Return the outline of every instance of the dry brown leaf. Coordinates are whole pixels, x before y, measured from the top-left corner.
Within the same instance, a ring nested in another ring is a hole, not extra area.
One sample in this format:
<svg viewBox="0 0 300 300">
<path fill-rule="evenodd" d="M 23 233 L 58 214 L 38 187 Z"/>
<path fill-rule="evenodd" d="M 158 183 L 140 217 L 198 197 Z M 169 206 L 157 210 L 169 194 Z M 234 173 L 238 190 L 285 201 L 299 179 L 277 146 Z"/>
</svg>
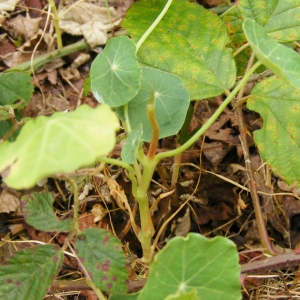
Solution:
<svg viewBox="0 0 300 300">
<path fill-rule="evenodd" d="M 78 70 L 74 68 L 70 67 L 66 68 L 68 69 L 59 69 L 59 72 L 63 78 L 63 79 L 68 80 L 79 80 L 80 78 L 80 74 Z"/>
<path fill-rule="evenodd" d="M 106 208 L 105 208 L 100 204 L 95 204 L 92 209 L 91 211 L 94 217 L 95 217 L 94 220 L 95 223 L 101 221 L 105 216 L 108 212 Z"/>
<path fill-rule="evenodd" d="M 214 167 L 218 165 L 228 153 L 231 147 L 223 142 L 216 141 L 214 142 L 208 143 L 204 143 L 203 146 L 203 153 L 204 155 L 210 162 Z"/>
<path fill-rule="evenodd" d="M 20 209 L 20 201 L 17 197 L 5 190 L 4 190 L 0 196 L 0 211 L 1 213 L 5 212 L 7 213 L 14 212 L 18 212 Z"/>
<path fill-rule="evenodd" d="M 90 57 L 90 55 L 85 53 L 80 53 L 78 57 L 72 62 L 71 67 L 72 68 L 77 69 L 82 65 L 88 61 L 89 61 Z"/>
<path fill-rule="evenodd" d="M 179 218 L 178 217 L 177 224 L 175 231 L 175 235 L 178 236 L 185 236 L 189 233 L 191 225 L 190 212 L 190 210 L 188 206 L 186 210 L 186 211 L 183 217 Z"/>
<path fill-rule="evenodd" d="M 14 53 L 10 53 L 3 58 L 3 63 L 4 61 L 5 65 L 11 68 L 25 62 L 30 60 L 32 54 L 30 53 L 16 52 L 12 52 Z"/>
<path fill-rule="evenodd" d="M 106 43 L 107 39 L 107 32 L 111 30 L 111 25 L 109 21 L 106 7 L 99 7 L 93 4 L 84 2 L 79 2 L 69 6 L 64 7 L 59 10 L 59 25 L 62 30 L 72 35 L 78 36 L 79 35 L 83 35 L 88 43 L 92 48 L 98 45 L 102 45 Z M 109 7 L 110 14 L 112 21 L 112 25 L 114 26 L 118 25 L 121 20 L 121 16 L 113 7 Z"/>
<path fill-rule="evenodd" d="M 128 201 L 126 196 L 123 190 L 113 178 L 107 177 L 106 176 L 106 181 L 110 191 L 110 193 L 116 201 L 118 207 L 124 211 L 125 211 L 129 210 L 127 209 Z"/>
<path fill-rule="evenodd" d="M 12 19 L 7 21 L 7 29 L 14 38 L 21 37 L 25 41 L 29 40 L 37 34 L 39 30 L 39 28 L 42 18 L 33 18 L 35 19 L 25 17 L 21 15 L 18 15 L 18 16 Z"/>
<path fill-rule="evenodd" d="M 137 237 L 139 234 L 139 229 L 136 224 L 134 218 L 132 211 L 129 205 L 128 200 L 123 190 L 116 181 L 116 180 L 111 177 L 106 176 L 106 182 L 110 191 L 110 193 L 116 201 L 119 208 L 123 210 L 128 212 L 133 230 Z"/>
</svg>

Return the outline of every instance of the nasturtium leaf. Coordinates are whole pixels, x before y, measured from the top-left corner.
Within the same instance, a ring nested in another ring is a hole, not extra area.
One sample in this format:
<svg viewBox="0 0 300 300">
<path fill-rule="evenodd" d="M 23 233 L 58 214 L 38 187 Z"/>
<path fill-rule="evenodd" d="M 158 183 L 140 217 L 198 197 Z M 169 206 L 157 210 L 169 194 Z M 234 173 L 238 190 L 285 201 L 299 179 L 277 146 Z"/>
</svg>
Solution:
<svg viewBox="0 0 300 300">
<path fill-rule="evenodd" d="M 266 1 L 256 0 L 240 0 L 237 5 L 232 7 L 224 13 L 221 17 L 228 29 L 231 42 L 228 46 L 233 48 L 234 52 L 246 43 L 247 41 L 242 29 L 242 24 L 244 19 L 249 18 L 254 20 L 265 29 L 269 37 L 270 37 L 281 43 L 289 43 L 295 41 L 299 41 L 300 37 L 300 23 L 299 19 L 300 9 L 300 0 L 270 0 Z M 241 76 L 244 72 L 251 53 L 251 51 L 248 46 L 247 48 L 238 54 L 235 58 L 237 66 L 237 74 Z"/>
<path fill-rule="evenodd" d="M 240 271 L 240 267 L 238 263 L 238 254 L 235 246 L 230 240 L 219 236 L 212 239 L 208 239 L 199 234 L 189 233 L 186 238 L 180 237 L 176 237 L 170 240 L 167 244 L 155 257 L 150 269 L 148 280 L 138 299 L 143 300 L 153 299 L 162 300 L 171 295 L 179 293 L 189 293 L 196 289 L 197 295 L 201 300 L 209 300 L 213 299 L 217 300 L 226 299 L 237 300 L 241 299 L 240 283 L 239 279 Z"/>
<path fill-rule="evenodd" d="M 84 266 L 88 271 L 93 281 L 97 287 L 110 293 L 127 293 L 127 286 L 126 281 L 128 276 L 128 272 L 125 267 L 126 265 L 126 259 L 122 249 L 122 244 L 117 238 L 105 230 L 97 228 L 88 228 L 81 233 L 78 237 L 75 244 L 79 259 L 81 260 Z"/>
<path fill-rule="evenodd" d="M 143 132 L 141 124 L 129 133 L 124 144 L 123 143 L 121 154 L 122 160 L 130 164 L 134 163 L 136 159 L 135 153 L 142 141 L 142 136 Z"/>
<path fill-rule="evenodd" d="M 300 188 L 300 129 L 300 121 L 299 117 L 300 111 L 300 90 L 296 89 L 286 84 L 280 78 L 272 77 L 264 80 L 255 86 L 251 93 L 251 97 L 247 101 L 248 108 L 257 112 L 263 117 L 263 128 L 254 132 L 254 140 L 259 150 L 262 159 L 270 165 L 275 173 L 283 177 L 288 184 L 296 183 Z"/>
<path fill-rule="evenodd" d="M 5 300 L 17 299 L 20 300 L 30 300 L 28 299 L 42 300 L 46 294 L 47 289 L 50 285 L 57 274 L 63 259 L 63 251 L 55 249 L 53 245 L 44 245 L 17 251 L 15 255 L 9 258 L 5 264 L 0 266 L 0 299 Z"/>
<path fill-rule="evenodd" d="M 32 79 L 30 75 L 20 72 L 10 72 L 12 73 L 0 74 L 0 105 L 9 105 L 13 104 L 17 100 L 26 100 L 18 109 L 25 107 L 28 103 L 32 95 L 34 88 L 33 84 L 31 82 Z"/>
<path fill-rule="evenodd" d="M 169 296 L 164 299 L 165 300 L 201 300 L 201 299 L 197 294 L 197 290 L 195 289 L 189 292 L 181 291 L 179 291 L 175 294 Z"/>
<path fill-rule="evenodd" d="M 143 133 L 142 136 L 142 140 L 149 142 L 152 137 L 152 129 L 147 116 L 147 108 L 152 90 L 154 91 L 155 101 L 155 115 L 160 128 L 160 133 L 159 138 L 174 135 L 180 130 L 184 122 L 189 105 L 189 95 L 180 78 L 172 74 L 151 68 L 142 68 L 142 77 L 140 90 L 134 99 L 128 103 L 128 110 L 129 120 L 132 130 L 138 127 L 142 124 Z M 124 119 L 123 107 L 117 110 L 120 117 Z"/>
<path fill-rule="evenodd" d="M 300 22 L 299 18 L 300 12 L 300 0 L 270 0 L 266 1 L 256 0 L 240 0 L 238 3 L 238 7 L 244 19 L 248 18 L 253 20 L 263 27 L 264 27 L 269 36 L 277 41 L 282 43 L 286 43 L 295 41 L 299 41 L 300 37 Z"/>
<path fill-rule="evenodd" d="M 250 19 L 246 19 L 243 25 L 243 29 L 246 35 L 248 41 L 253 50 L 260 61 L 278 76 L 287 83 L 292 85 L 296 88 L 300 88 L 300 56 L 293 50 L 274 41 L 272 38 L 268 37 L 267 33 L 264 28 L 259 25 L 254 21 Z"/>
<path fill-rule="evenodd" d="M 10 167 L 8 176 L 4 181 L 11 187 L 16 189 L 29 188 L 33 186 L 39 180 L 58 172 L 70 172 L 93 163 L 101 156 L 106 155 L 112 150 L 115 144 L 115 133 L 119 126 L 119 122 L 114 112 L 106 105 L 101 105 L 95 109 L 85 105 L 83 105 L 74 111 L 69 113 L 56 113 L 49 117 L 40 117 L 28 121 L 23 127 L 15 142 L 5 142 L 0 145 L 0 171 Z"/>
<path fill-rule="evenodd" d="M 206 10 L 198 4 L 185 0 L 174 0 L 169 9 L 161 21 L 147 38 L 138 51 L 138 58 L 140 62 L 147 66 L 149 66 L 178 75 L 183 81 L 184 86 L 189 90 L 191 100 L 199 100 L 221 94 L 232 87 L 235 81 L 235 76 L 236 70 L 231 49 L 225 47 L 229 41 L 226 27 L 218 16 Z M 148 0 L 140 0 L 133 5 L 128 11 L 122 25 L 132 37 L 136 43 L 154 21 L 166 4 L 165 0 L 150 1 Z M 141 18 L 141 14 L 148 17 Z"/>
<path fill-rule="evenodd" d="M 117 294 L 113 295 L 108 299 L 111 300 L 136 300 L 138 299 L 139 293 L 136 293 L 132 294 Z"/>
<path fill-rule="evenodd" d="M 72 221 L 68 220 L 60 221 L 55 215 L 53 211 L 53 202 L 54 200 L 51 193 L 45 192 L 40 193 L 34 193 L 22 197 L 21 204 L 23 215 L 27 223 L 37 229 L 49 232 L 64 232 L 71 231 L 72 227 Z"/>
<path fill-rule="evenodd" d="M 92 64 L 90 73 L 91 83 L 91 88 L 94 95 L 97 100 L 102 103 L 105 103 L 112 107 L 117 107 L 125 104 L 131 100 L 137 93 L 140 86 L 141 70 L 137 60 L 135 43 L 126 36 L 111 38 L 107 43 L 105 48 L 95 59 Z"/>
<path fill-rule="evenodd" d="M 235 4 L 223 14 L 222 13 L 221 18 L 227 27 L 231 42 L 227 46 L 232 48 L 234 52 L 246 44 L 247 42 L 245 35 L 242 28 L 243 20 L 242 16 L 237 6 Z M 248 60 L 249 60 L 252 51 L 250 47 L 248 47 L 237 54 L 234 58 L 236 63 L 237 71 L 237 75 L 243 75 L 246 69 Z"/>
</svg>

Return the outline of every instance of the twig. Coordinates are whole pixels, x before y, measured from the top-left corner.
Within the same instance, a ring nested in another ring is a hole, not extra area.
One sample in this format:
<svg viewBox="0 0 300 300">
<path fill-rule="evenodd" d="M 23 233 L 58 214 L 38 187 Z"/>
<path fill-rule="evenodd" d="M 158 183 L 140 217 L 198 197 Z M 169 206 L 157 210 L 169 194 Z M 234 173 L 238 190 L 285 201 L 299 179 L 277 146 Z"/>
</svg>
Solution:
<svg viewBox="0 0 300 300">
<path fill-rule="evenodd" d="M 241 273 L 244 274 L 249 274 L 260 273 L 275 270 L 283 269 L 288 268 L 294 266 L 300 265 L 300 254 L 291 253 L 289 254 L 285 254 L 279 255 L 262 260 L 249 263 L 245 264 L 241 266 Z"/>
<path fill-rule="evenodd" d="M 235 106 L 235 116 L 238 122 L 239 129 L 240 133 L 240 139 L 245 161 L 246 171 L 249 181 L 249 188 L 253 203 L 256 218 L 258 225 L 260 240 L 264 248 L 266 248 L 267 252 L 275 256 L 276 251 L 274 250 L 266 229 L 265 223 L 260 205 L 260 201 L 258 196 L 256 183 L 254 174 L 253 172 L 252 163 L 250 159 L 249 149 L 247 139 L 247 130 L 244 124 L 243 117 L 242 106 Z M 255 56 L 256 55 L 252 54 L 247 67 L 246 72 L 247 73 L 251 67 L 253 63 Z M 244 90 L 244 86 L 239 92 L 237 97 L 234 101 L 235 103 L 243 96 Z"/>
</svg>

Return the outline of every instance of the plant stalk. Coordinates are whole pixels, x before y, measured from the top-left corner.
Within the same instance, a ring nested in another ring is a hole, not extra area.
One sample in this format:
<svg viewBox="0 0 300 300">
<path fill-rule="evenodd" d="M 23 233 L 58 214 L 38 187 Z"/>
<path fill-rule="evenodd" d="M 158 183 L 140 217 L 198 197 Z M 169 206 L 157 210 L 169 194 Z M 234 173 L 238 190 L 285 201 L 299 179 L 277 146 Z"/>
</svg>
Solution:
<svg viewBox="0 0 300 300">
<path fill-rule="evenodd" d="M 173 0 L 168 0 L 164 8 L 160 13 L 156 19 L 147 30 L 140 39 L 137 43 L 136 46 L 136 51 L 137 53 L 139 49 L 143 43 L 155 28 L 164 16 L 172 3 Z"/>
<path fill-rule="evenodd" d="M 61 31 L 59 25 L 59 17 L 56 6 L 54 0 L 48 0 L 53 15 L 53 19 L 56 35 L 58 49 L 61 49 L 63 47 L 62 40 Z"/>
<path fill-rule="evenodd" d="M 154 91 L 152 88 L 151 93 L 149 103 L 147 106 L 147 116 L 151 126 L 152 130 L 152 137 L 147 157 L 151 160 L 155 157 L 156 150 L 158 143 L 160 131 L 159 125 L 156 118 L 155 113 L 155 100 Z"/>
<path fill-rule="evenodd" d="M 233 90 L 210 118 L 192 137 L 185 143 L 176 149 L 164 152 L 162 152 L 156 155 L 155 160 L 160 161 L 161 159 L 177 155 L 177 154 L 181 153 L 186 150 L 194 144 L 217 119 L 223 111 L 227 105 L 231 102 L 234 97 L 247 81 L 253 73 L 262 63 L 258 61 L 252 67 L 245 75 L 243 78 Z"/>
<path fill-rule="evenodd" d="M 68 182 L 73 188 L 73 195 L 74 199 L 73 210 L 73 227 L 77 235 L 78 234 L 80 233 L 78 217 L 79 208 L 78 193 L 78 186 L 75 180 L 72 179 L 68 177 L 64 176 L 62 179 Z"/>
<path fill-rule="evenodd" d="M 147 193 L 157 164 L 154 160 L 146 159 L 147 163 L 143 166 L 144 170 L 140 184 L 137 190 L 137 194 L 136 199 L 139 205 L 140 218 L 141 222 L 141 229 L 139 238 L 143 251 L 143 257 L 142 259 L 145 264 L 150 264 L 152 260 L 153 254 L 153 250 L 151 242 L 151 239 L 154 233 L 153 225 L 152 220 L 150 214 L 148 197 Z"/>
</svg>

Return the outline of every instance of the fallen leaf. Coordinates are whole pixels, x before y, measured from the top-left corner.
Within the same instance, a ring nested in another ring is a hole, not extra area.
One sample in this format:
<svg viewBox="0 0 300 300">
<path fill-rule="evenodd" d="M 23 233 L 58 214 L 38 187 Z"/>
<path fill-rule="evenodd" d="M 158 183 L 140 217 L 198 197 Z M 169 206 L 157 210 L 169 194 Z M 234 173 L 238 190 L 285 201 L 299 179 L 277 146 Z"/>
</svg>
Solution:
<svg viewBox="0 0 300 300">
<path fill-rule="evenodd" d="M 22 37 L 23 41 L 27 41 L 33 37 L 38 33 L 40 24 L 42 20 L 42 18 L 28 18 L 21 15 L 18 15 L 18 16 L 12 19 L 7 21 L 7 29 L 11 34 L 14 38 Z"/>
<path fill-rule="evenodd" d="M 12 212 L 16 212 L 20 210 L 20 199 L 15 196 L 7 191 L 4 190 L 0 196 L 0 213 L 6 212 L 8 213 Z"/>
<path fill-rule="evenodd" d="M 15 6 L 21 1 L 19 0 L 0 0 L 0 11 L 13 11 L 15 10 Z"/>
<path fill-rule="evenodd" d="M 105 216 L 108 212 L 106 208 L 105 208 L 100 204 L 95 204 L 92 209 L 91 211 L 94 217 L 95 217 L 94 220 L 95 223 L 101 221 Z"/>
<path fill-rule="evenodd" d="M 175 231 L 175 235 L 178 236 L 186 236 L 190 230 L 191 224 L 190 214 L 190 210 L 188 206 L 186 210 L 186 211 L 183 217 L 177 219 L 177 225 Z"/>
<path fill-rule="evenodd" d="M 109 11 L 112 22 L 111 25 L 109 21 L 108 12 L 106 7 L 100 7 L 90 3 L 82 2 L 77 2 L 70 6 L 65 6 L 59 10 L 59 25 L 62 30 L 72 35 L 78 36 L 79 35 L 83 35 L 88 43 L 92 48 L 98 45 L 102 45 L 106 43 L 107 39 L 107 32 L 111 31 L 112 27 L 118 25 L 121 20 L 121 15 L 112 7 L 109 8 Z"/>
</svg>

